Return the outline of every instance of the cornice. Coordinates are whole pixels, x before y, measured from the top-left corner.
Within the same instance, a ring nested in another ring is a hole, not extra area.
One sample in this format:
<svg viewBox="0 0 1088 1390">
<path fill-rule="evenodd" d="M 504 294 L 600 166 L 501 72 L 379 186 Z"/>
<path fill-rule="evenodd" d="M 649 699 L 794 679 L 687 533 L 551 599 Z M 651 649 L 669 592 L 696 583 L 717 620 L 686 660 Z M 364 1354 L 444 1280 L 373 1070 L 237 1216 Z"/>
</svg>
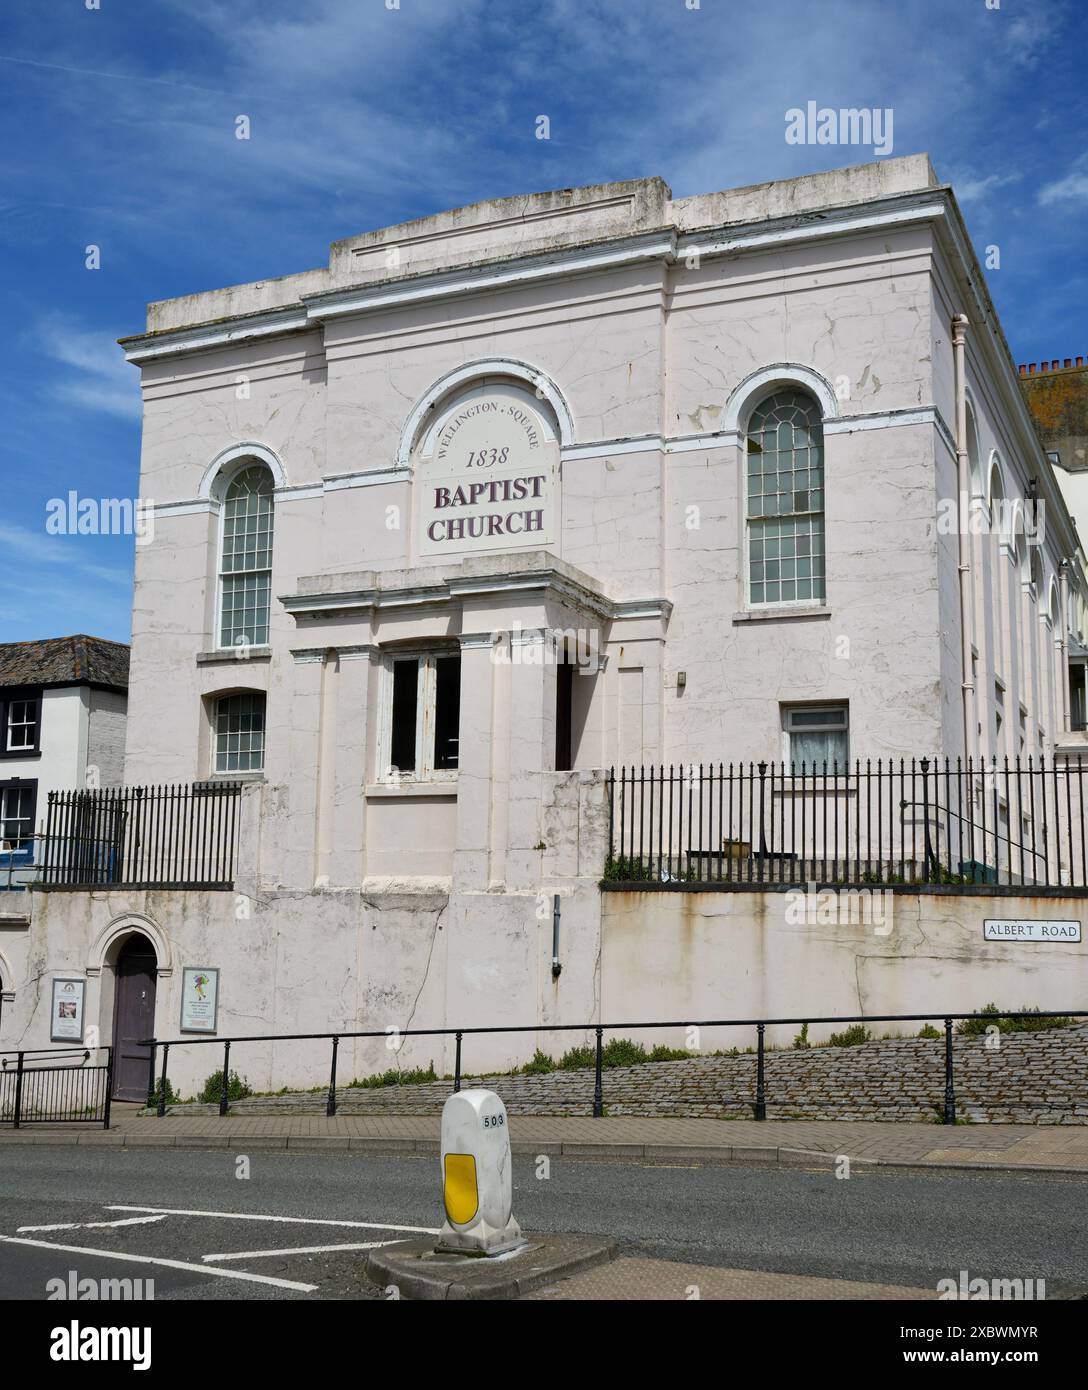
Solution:
<svg viewBox="0 0 1088 1390">
<path fill-rule="evenodd" d="M 297 621 L 318 620 L 335 616 L 352 615 L 361 616 L 386 610 L 428 607 L 484 597 L 509 597 L 537 593 L 550 594 L 587 613 L 604 620 L 650 617 L 668 619 L 672 609 L 671 601 L 661 598 L 634 600 L 613 600 L 588 588 L 557 568 L 543 567 L 529 571 L 498 572 L 487 575 L 455 576 L 435 581 L 387 589 L 376 586 L 323 593 L 291 594 L 279 597 L 283 606 Z"/>
<path fill-rule="evenodd" d="M 128 361 L 139 363 L 227 346 L 253 339 L 313 330 L 326 321 L 405 305 L 456 298 L 466 294 L 577 275 L 644 261 L 660 261 L 667 266 L 691 257 L 712 258 L 755 249 L 941 218 L 948 208 L 947 190 L 929 190 L 895 196 L 867 205 L 852 204 L 788 217 L 680 233 L 673 225 L 632 235 L 448 271 L 419 273 L 375 284 L 302 294 L 293 306 L 220 320 L 204 325 L 129 337 L 121 340 Z"/>
</svg>

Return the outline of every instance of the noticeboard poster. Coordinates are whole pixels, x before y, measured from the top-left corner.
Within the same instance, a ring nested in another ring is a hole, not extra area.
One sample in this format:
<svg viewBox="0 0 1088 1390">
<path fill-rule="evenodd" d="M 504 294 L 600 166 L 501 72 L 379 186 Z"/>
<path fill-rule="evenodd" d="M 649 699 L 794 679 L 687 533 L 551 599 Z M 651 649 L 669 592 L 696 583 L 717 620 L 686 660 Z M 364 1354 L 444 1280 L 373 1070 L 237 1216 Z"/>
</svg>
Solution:
<svg viewBox="0 0 1088 1390">
<path fill-rule="evenodd" d="M 184 967 L 182 975 L 182 995 L 180 1028 L 181 1032 L 215 1033 L 217 1026 L 219 968 L 201 967 Z"/>
<path fill-rule="evenodd" d="M 84 1010 L 86 981 L 80 978 L 54 978 L 52 985 L 51 1024 L 51 1041 L 82 1042 L 84 1037 Z"/>
</svg>

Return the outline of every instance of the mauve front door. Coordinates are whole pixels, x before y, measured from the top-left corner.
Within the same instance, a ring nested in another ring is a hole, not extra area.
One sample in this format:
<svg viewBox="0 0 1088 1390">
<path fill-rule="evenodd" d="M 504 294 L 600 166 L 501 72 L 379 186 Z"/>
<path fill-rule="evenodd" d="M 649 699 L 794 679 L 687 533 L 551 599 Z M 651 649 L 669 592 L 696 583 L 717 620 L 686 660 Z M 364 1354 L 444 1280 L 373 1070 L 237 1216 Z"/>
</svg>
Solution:
<svg viewBox="0 0 1088 1390">
<path fill-rule="evenodd" d="M 157 961 L 153 948 L 145 938 L 136 936 L 122 948 L 115 970 L 114 1057 L 114 1078 L 113 1097 L 120 1100 L 145 1100 L 148 1093 L 148 1074 L 150 1048 L 138 1041 L 152 1036 L 154 1032 Z"/>
</svg>

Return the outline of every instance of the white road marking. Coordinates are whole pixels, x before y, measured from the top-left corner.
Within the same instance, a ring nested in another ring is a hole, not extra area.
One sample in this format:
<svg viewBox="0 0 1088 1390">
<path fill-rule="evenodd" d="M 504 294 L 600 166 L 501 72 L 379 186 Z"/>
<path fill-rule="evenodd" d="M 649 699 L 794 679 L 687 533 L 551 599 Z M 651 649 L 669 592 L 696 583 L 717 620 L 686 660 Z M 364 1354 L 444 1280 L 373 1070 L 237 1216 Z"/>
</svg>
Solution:
<svg viewBox="0 0 1088 1390">
<path fill-rule="evenodd" d="M 34 1226 L 25 1226 L 17 1228 L 17 1233 L 38 1233 L 65 1230 L 86 1229 L 117 1228 L 140 1224 L 154 1223 L 166 1219 L 164 1214 L 135 1217 L 112 1221 L 79 1223 L 60 1223 L 52 1225 Z"/>
<path fill-rule="evenodd" d="M 159 1257 L 131 1254 L 117 1251 L 73 1246 L 17 1237 L 0 1235 L 0 1242 L 81 1255 L 170 1268 L 191 1272 L 264 1284 L 299 1292 L 315 1292 L 319 1286 L 241 1271 L 222 1269 L 212 1265 L 199 1264 Z"/>
<path fill-rule="evenodd" d="M 202 1260 L 208 1263 L 278 1256 L 286 1256 L 374 1249 L 393 1243 L 388 1241 L 372 1241 L 368 1242 L 267 1250 L 258 1250 L 220 1254 L 210 1254 L 202 1256 Z"/>
<path fill-rule="evenodd" d="M 261 1221 L 292 1224 L 312 1224 L 362 1229 L 385 1230 L 423 1234 L 438 1234 L 440 1229 L 378 1222 L 355 1221 L 235 1212 L 180 1209 L 169 1209 L 145 1206 L 106 1204 L 106 1210 L 152 1213 L 168 1215 L 217 1218 L 231 1220 Z"/>
</svg>

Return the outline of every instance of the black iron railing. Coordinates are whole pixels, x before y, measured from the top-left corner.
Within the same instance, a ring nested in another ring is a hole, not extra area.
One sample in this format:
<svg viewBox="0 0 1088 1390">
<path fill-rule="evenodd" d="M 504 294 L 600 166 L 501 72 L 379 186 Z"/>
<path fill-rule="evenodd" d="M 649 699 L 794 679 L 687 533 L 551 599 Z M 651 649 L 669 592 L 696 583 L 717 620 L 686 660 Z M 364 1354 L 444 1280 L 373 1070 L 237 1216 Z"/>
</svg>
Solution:
<svg viewBox="0 0 1088 1390">
<path fill-rule="evenodd" d="M 91 1051 L 85 1048 L 48 1051 L 19 1051 L 0 1054 L 0 1123 L 12 1123 L 15 1129 L 30 1123 L 87 1123 L 109 1128 L 112 1084 L 112 1048 L 104 1048 L 106 1062 L 90 1065 Z"/>
<path fill-rule="evenodd" d="M 79 887 L 120 885 L 187 888 L 231 888 L 236 870 L 241 783 L 226 782 L 190 785 L 110 788 L 97 790 L 52 792 L 49 796 L 47 822 L 41 850 L 40 883 L 46 887 Z"/>
<path fill-rule="evenodd" d="M 838 764 L 710 763 L 611 769 L 608 780 L 610 831 L 605 883 L 678 887 L 699 883 L 774 886 L 797 883 L 943 885 L 949 888 L 1088 888 L 1088 830 L 1085 825 L 1084 774 L 1079 756 L 1075 762 L 919 759 Z"/>
<path fill-rule="evenodd" d="M 766 1070 L 766 1028 L 772 1026 L 844 1025 L 879 1023 L 939 1023 L 943 1029 L 944 1083 L 942 1095 L 933 1097 L 933 1108 L 944 1124 L 956 1124 L 956 1101 L 953 1042 L 954 1024 L 960 1020 L 1033 1020 L 1088 1018 L 1088 1010 L 976 1012 L 920 1015 L 866 1015 L 753 1019 L 682 1020 L 604 1024 L 538 1024 L 515 1026 L 418 1029 L 398 1030 L 397 1037 L 452 1037 L 455 1042 L 455 1066 L 450 1093 L 461 1090 L 464 1039 L 484 1035 L 575 1033 L 593 1036 L 594 1091 L 591 1112 L 594 1117 L 604 1116 L 605 1097 L 603 1084 L 605 1033 L 618 1037 L 645 1030 L 681 1030 L 689 1037 L 691 1030 L 730 1028 L 754 1030 L 756 1064 L 753 1093 L 748 1097 L 728 1097 L 729 1105 L 751 1106 L 754 1120 L 767 1120 L 767 1105 L 775 1100 L 768 1092 Z M 337 1033 L 241 1036 L 229 1039 L 205 1038 L 143 1039 L 139 1045 L 150 1047 L 147 1105 L 163 1118 L 170 1102 L 169 1061 L 171 1048 L 217 1045 L 223 1048 L 219 1115 L 229 1114 L 232 1050 L 244 1044 L 326 1042 L 332 1047 L 325 1115 L 337 1114 L 337 1071 L 340 1043 L 353 1039 L 389 1039 L 389 1028 L 379 1030 L 345 1031 Z M 1034 1106 L 1051 1111 L 1070 1111 L 1086 1103 L 1088 1095 L 1069 1095 L 1057 1100 L 1040 1098 Z M 156 1058 L 161 1050 L 161 1067 L 157 1073 Z"/>
</svg>

